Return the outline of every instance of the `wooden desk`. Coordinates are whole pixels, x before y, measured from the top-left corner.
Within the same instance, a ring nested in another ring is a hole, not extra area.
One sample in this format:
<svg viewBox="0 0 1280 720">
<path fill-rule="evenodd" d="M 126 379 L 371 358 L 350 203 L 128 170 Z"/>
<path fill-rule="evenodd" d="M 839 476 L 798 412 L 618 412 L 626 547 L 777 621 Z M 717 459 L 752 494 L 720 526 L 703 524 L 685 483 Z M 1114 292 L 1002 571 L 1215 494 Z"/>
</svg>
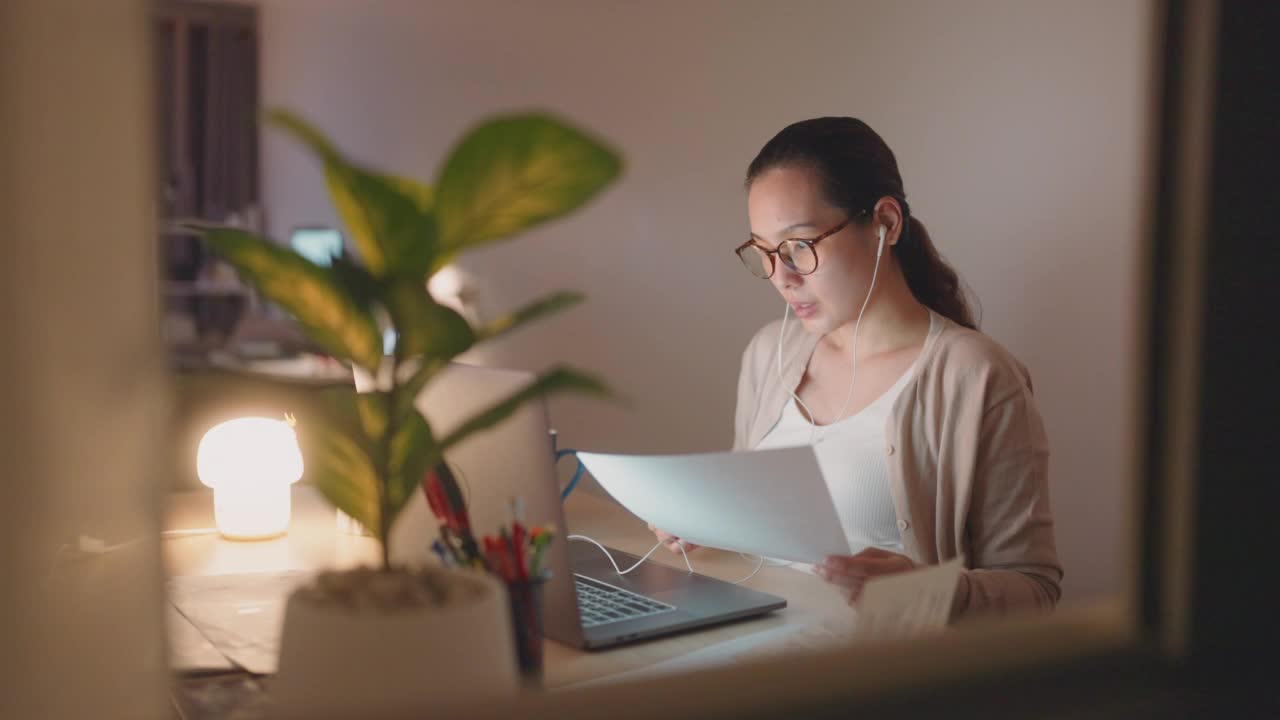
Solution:
<svg viewBox="0 0 1280 720">
<path fill-rule="evenodd" d="M 852 612 L 835 591 L 817 577 L 790 568 L 766 566 L 743 585 L 785 597 L 789 607 L 768 616 L 603 651 L 587 652 L 548 641 L 545 658 L 545 685 L 552 689 L 637 671 L 684 658 L 715 656 L 719 647 L 741 648 L 745 643 L 758 646 L 751 651 L 763 653 L 825 644 L 842 636 L 851 626 Z M 289 535 L 272 540 L 256 542 L 228 541 L 215 534 L 168 537 L 164 543 L 164 559 L 169 576 L 233 574 L 348 567 L 377 562 L 377 546 L 371 538 L 336 533 L 333 509 L 310 486 L 294 486 L 293 513 Z M 578 492 L 565 505 L 570 531 L 641 556 L 655 543 L 644 523 L 607 498 Z M 166 531 L 213 527 L 212 494 L 206 490 L 171 494 L 166 515 Z M 729 552 L 701 549 L 689 555 L 696 572 L 731 581 L 747 576 L 757 563 Z M 683 568 L 683 559 L 661 548 L 651 559 Z"/>
</svg>

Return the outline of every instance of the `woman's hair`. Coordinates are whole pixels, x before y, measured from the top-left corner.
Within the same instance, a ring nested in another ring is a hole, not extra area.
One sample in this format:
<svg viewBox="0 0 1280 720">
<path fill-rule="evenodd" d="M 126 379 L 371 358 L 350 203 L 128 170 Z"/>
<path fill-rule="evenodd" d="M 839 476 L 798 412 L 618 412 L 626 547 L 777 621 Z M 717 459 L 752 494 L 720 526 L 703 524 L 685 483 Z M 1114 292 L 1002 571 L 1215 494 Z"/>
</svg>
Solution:
<svg viewBox="0 0 1280 720">
<path fill-rule="evenodd" d="M 937 252 L 922 222 L 911 214 L 894 154 L 880 136 L 863 121 L 848 117 L 824 117 L 797 122 L 786 127 L 765 144 L 747 169 L 746 186 L 766 171 L 778 167 L 805 167 L 818 173 L 827 202 L 846 211 L 858 222 L 869 220 L 876 203 L 883 197 L 891 197 L 900 205 L 906 222 L 896 245 L 891 248 L 901 267 L 908 286 L 918 301 L 955 322 L 969 328 L 977 328 L 968 299 L 957 274 Z"/>
</svg>

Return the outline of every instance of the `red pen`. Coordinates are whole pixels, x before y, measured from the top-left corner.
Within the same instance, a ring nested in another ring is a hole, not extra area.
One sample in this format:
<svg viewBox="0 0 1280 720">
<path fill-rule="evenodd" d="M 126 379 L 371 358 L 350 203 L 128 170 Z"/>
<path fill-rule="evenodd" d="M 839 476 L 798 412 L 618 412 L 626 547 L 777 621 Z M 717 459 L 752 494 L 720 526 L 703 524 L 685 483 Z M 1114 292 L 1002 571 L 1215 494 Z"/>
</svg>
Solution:
<svg viewBox="0 0 1280 720">
<path fill-rule="evenodd" d="M 483 547 L 490 569 L 494 572 L 501 573 L 501 568 L 500 559 L 496 550 L 496 544 L 494 540 L 491 536 L 483 536 Z"/>
<path fill-rule="evenodd" d="M 518 579 L 525 582 L 528 578 L 528 570 L 525 564 L 525 530 L 519 521 L 514 521 L 512 527 L 512 537 L 513 553 Z"/>
<path fill-rule="evenodd" d="M 514 582 L 518 576 L 515 559 L 515 552 L 511 537 L 505 529 L 500 529 L 500 542 L 501 554 L 504 562 L 505 574 L 507 582 Z"/>
</svg>

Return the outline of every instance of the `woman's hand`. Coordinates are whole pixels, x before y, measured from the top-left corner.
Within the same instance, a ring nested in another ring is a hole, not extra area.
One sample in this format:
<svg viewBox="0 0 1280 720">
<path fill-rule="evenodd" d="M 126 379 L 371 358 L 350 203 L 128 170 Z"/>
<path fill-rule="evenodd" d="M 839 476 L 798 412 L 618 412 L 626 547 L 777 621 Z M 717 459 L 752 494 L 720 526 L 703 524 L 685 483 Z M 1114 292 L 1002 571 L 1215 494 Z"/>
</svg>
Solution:
<svg viewBox="0 0 1280 720">
<path fill-rule="evenodd" d="M 876 548 L 869 548 L 852 556 L 829 556 L 821 563 L 815 566 L 815 571 L 818 576 L 837 587 L 850 605 L 855 605 L 859 599 L 866 582 L 876 577 L 909 571 L 914 568 L 914 564 L 908 557 Z"/>
<path fill-rule="evenodd" d="M 691 552 L 700 546 L 682 540 L 678 537 L 657 528 L 653 525 L 649 524 L 648 529 L 653 532 L 660 542 L 673 553 L 680 553 L 682 545 L 685 552 Z"/>
</svg>

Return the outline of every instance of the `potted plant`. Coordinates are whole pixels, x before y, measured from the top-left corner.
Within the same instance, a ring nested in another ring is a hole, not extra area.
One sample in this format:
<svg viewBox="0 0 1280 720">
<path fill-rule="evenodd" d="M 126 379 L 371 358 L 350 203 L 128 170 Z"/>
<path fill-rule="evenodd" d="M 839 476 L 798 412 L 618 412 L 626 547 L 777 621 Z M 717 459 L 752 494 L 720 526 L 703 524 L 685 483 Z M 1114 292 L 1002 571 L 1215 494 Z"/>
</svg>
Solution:
<svg viewBox="0 0 1280 720">
<path fill-rule="evenodd" d="M 414 398 L 449 361 L 481 342 L 582 301 L 577 293 L 557 292 L 478 328 L 453 310 L 435 301 L 426 289 L 427 279 L 464 251 L 504 239 L 582 206 L 617 177 L 622 167 L 619 155 L 587 134 L 545 114 L 498 116 L 475 127 L 452 148 L 433 185 L 370 170 L 349 160 L 315 128 L 291 112 L 269 112 L 268 121 L 302 141 L 323 163 L 328 190 L 358 255 L 321 266 L 271 240 L 236 228 L 200 226 L 208 245 L 263 296 L 291 314 L 313 342 L 357 371 L 381 379 L 375 390 L 327 389 L 325 417 L 298 417 L 298 435 L 307 459 L 306 476 L 332 504 L 366 527 L 381 545 L 381 567 L 326 573 L 291 596 L 287 609 L 277 690 L 286 712 L 339 711 L 342 705 L 362 713 L 420 708 L 450 692 L 517 685 L 505 596 L 484 574 L 444 569 L 412 570 L 393 566 L 387 547 L 392 524 L 430 471 L 448 473 L 443 454 L 452 446 L 506 418 L 526 401 L 560 390 L 604 394 L 605 387 L 590 375 L 568 367 L 553 368 L 519 391 L 440 438 L 414 407 Z M 395 348 L 384 357 L 383 330 L 395 330 Z M 452 643 L 447 636 L 466 635 L 464 643 Z"/>
</svg>

